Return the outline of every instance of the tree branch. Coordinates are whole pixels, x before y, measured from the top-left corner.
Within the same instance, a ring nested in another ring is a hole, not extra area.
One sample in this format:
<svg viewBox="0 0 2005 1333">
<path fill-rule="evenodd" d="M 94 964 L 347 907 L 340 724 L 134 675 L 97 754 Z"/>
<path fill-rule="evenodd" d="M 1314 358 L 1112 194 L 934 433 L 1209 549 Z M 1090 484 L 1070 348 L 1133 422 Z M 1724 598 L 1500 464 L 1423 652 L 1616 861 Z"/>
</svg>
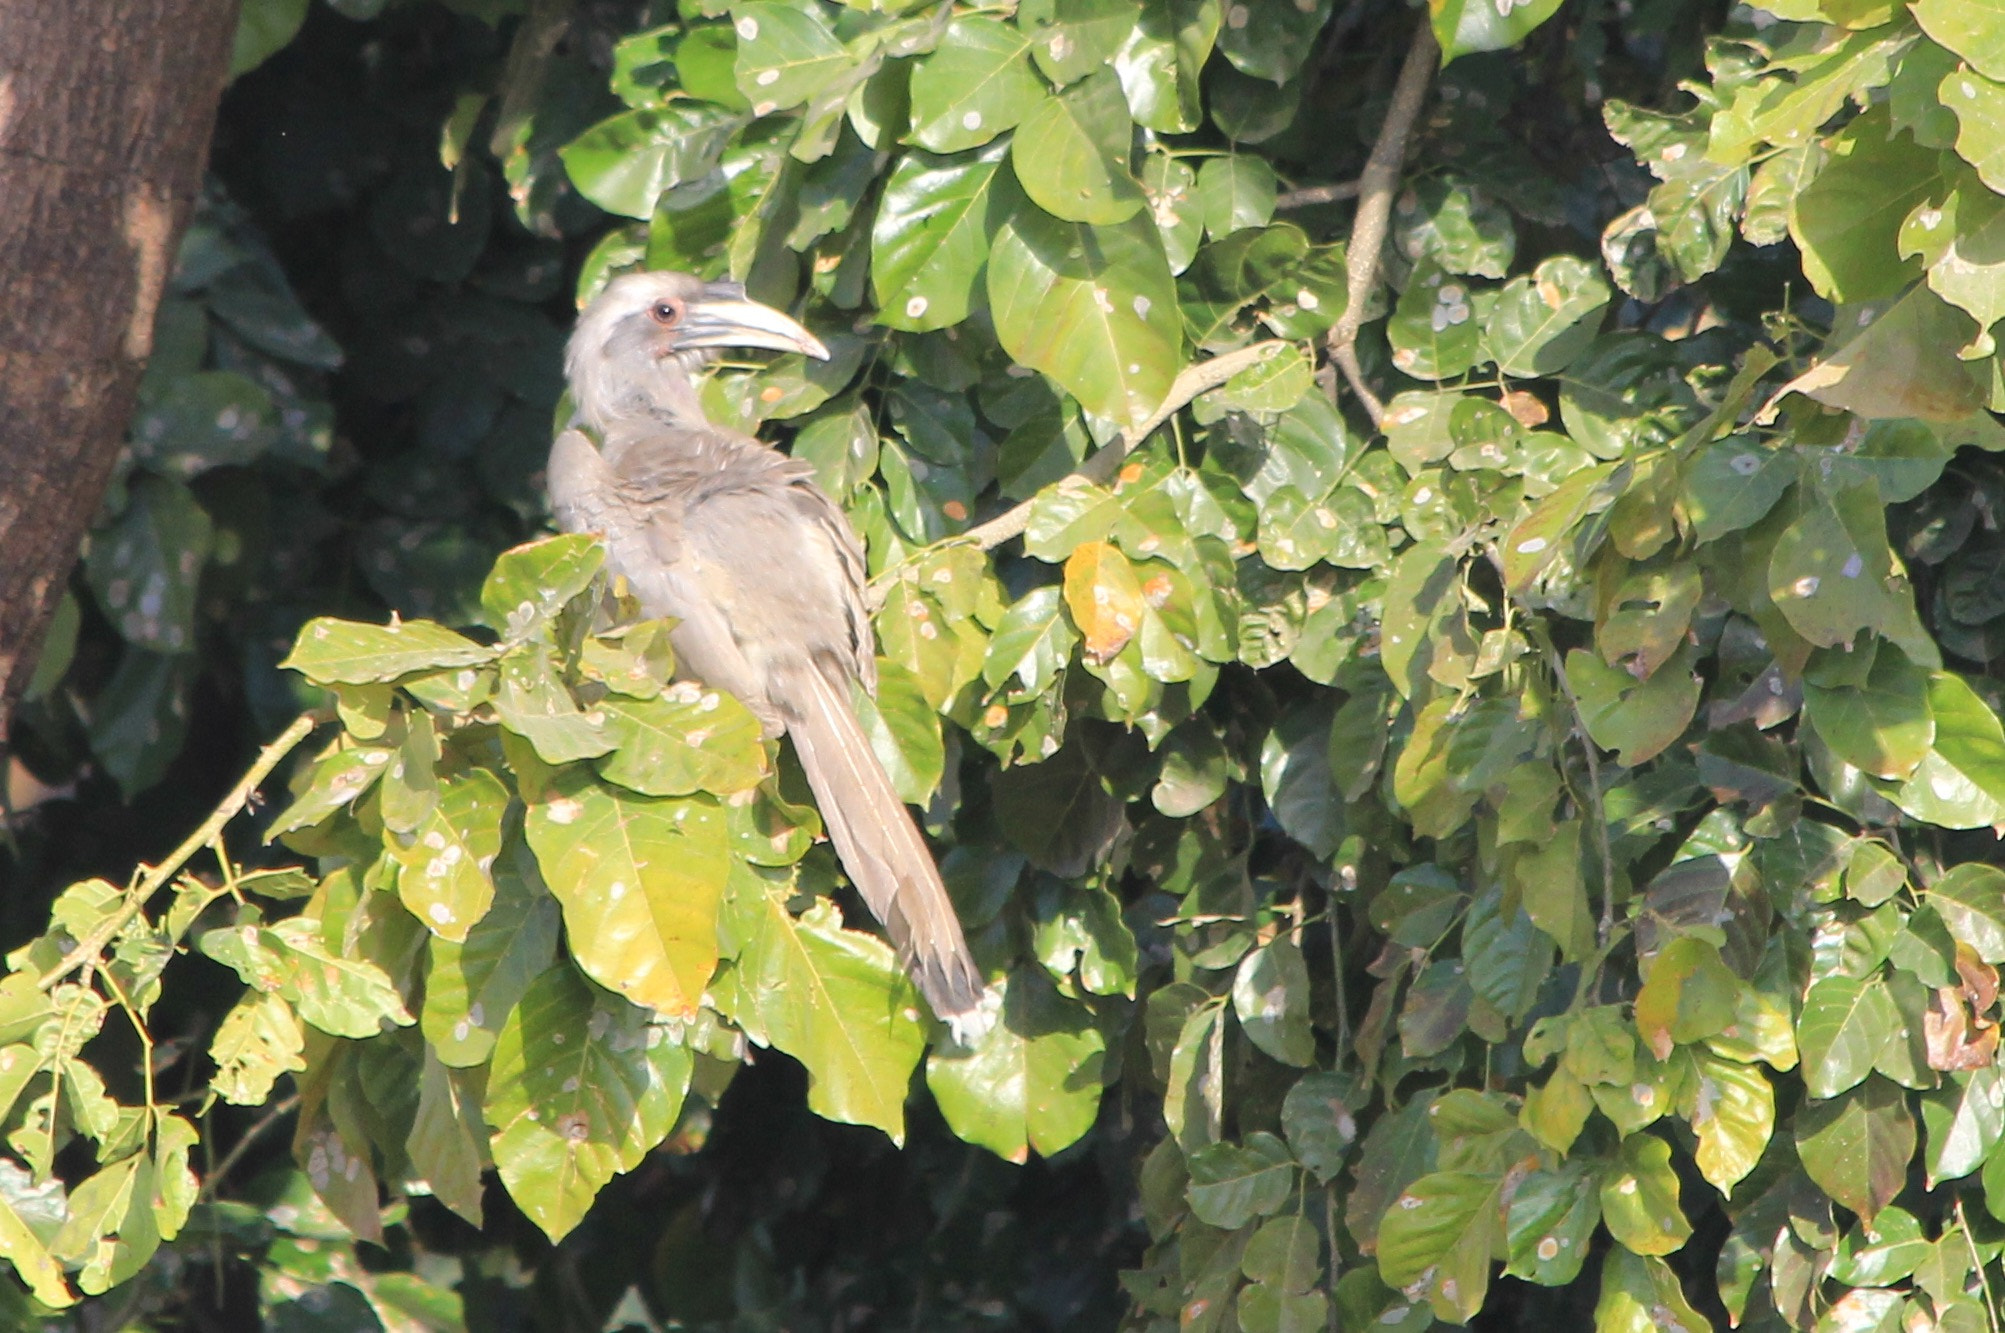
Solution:
<svg viewBox="0 0 2005 1333">
<path fill-rule="evenodd" d="M 1275 197 L 1274 209 L 1282 211 L 1310 207 L 1357 198 L 1362 189 L 1362 181 L 1347 182 L 1304 187 L 1284 192 Z"/>
<path fill-rule="evenodd" d="M 278 737 L 265 746 L 249 769 L 198 828 L 158 865 L 146 868 L 126 894 L 126 901 L 71 950 L 65 960 L 39 979 L 39 989 L 50 990 L 70 974 L 100 956 L 104 947 L 143 909 L 151 897 L 175 877 L 187 861 L 218 837 L 224 827 L 248 804 L 255 791 L 285 757 L 311 734 L 324 718 L 312 711 L 298 716 Z"/>
<path fill-rule="evenodd" d="M 1110 482 L 1136 443 L 1144 440 L 1198 395 L 1221 386 L 1236 375 L 1264 361 L 1292 344 L 1276 340 L 1259 343 L 1189 365 L 1178 375 L 1164 401 L 1138 429 L 1124 433 L 1089 457 L 1073 474 L 1099 484 Z M 995 518 L 973 528 L 955 540 L 975 542 L 982 550 L 991 550 L 1026 530 L 1034 501 L 1025 501 Z"/>
<path fill-rule="evenodd" d="M 1378 137 L 1359 181 L 1359 202 L 1347 251 L 1347 306 L 1328 336 L 1329 351 L 1376 426 L 1384 415 L 1383 403 L 1365 382 L 1354 348 L 1365 308 L 1378 280 L 1382 250 L 1387 236 L 1392 202 L 1438 53 L 1430 22 L 1423 16 L 1416 29 Z"/>
</svg>

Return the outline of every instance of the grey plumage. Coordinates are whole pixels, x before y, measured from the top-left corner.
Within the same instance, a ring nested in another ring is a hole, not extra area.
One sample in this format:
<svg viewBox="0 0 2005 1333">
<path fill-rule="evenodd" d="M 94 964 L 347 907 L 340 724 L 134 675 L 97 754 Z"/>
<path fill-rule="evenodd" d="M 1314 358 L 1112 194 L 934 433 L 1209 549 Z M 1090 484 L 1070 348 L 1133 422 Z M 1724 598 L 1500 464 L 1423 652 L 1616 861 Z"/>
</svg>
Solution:
<svg viewBox="0 0 2005 1333">
<path fill-rule="evenodd" d="M 870 746 L 849 702 L 853 681 L 875 692 L 875 644 L 864 598 L 865 568 L 860 544 L 838 507 L 814 483 L 810 466 L 704 418 L 687 372 L 710 348 L 728 345 L 782 347 L 826 358 L 826 348 L 785 315 L 744 299 L 741 289 L 672 272 L 618 278 L 582 313 L 565 358 L 578 416 L 553 446 L 547 478 L 559 527 L 604 536 L 610 570 L 624 576 L 646 614 L 677 619 L 671 637 L 680 670 L 743 701 L 771 735 L 789 734 L 847 872 L 933 1008 L 959 1032 L 968 1031 L 980 1006 L 983 986 L 930 852 Z"/>
</svg>

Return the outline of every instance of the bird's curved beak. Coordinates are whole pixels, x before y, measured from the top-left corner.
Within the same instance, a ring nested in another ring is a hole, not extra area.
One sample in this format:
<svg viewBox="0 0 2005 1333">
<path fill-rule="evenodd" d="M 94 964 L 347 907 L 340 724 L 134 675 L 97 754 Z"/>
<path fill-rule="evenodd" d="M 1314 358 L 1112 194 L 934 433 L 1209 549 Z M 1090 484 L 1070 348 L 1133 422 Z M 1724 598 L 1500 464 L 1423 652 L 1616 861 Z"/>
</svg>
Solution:
<svg viewBox="0 0 2005 1333">
<path fill-rule="evenodd" d="M 800 353 L 825 361 L 831 356 L 828 348 L 805 328 L 783 312 L 747 298 L 742 287 L 734 283 L 712 283 L 706 288 L 703 296 L 687 303 L 685 320 L 676 340 L 677 349 L 729 347 L 765 348 Z"/>
</svg>

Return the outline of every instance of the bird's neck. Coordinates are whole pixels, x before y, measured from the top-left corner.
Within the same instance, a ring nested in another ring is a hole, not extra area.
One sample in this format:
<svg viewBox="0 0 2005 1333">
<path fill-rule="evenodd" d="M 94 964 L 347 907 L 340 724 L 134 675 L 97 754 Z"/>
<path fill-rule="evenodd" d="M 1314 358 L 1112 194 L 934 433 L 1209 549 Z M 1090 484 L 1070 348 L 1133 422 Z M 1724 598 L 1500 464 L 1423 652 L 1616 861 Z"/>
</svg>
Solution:
<svg viewBox="0 0 2005 1333">
<path fill-rule="evenodd" d="M 602 436 L 609 438 L 662 427 L 681 427 L 707 424 L 695 387 L 680 366 L 671 361 L 655 363 L 637 375 L 625 376 L 603 373 L 584 383 L 573 383 L 580 418 Z"/>
</svg>

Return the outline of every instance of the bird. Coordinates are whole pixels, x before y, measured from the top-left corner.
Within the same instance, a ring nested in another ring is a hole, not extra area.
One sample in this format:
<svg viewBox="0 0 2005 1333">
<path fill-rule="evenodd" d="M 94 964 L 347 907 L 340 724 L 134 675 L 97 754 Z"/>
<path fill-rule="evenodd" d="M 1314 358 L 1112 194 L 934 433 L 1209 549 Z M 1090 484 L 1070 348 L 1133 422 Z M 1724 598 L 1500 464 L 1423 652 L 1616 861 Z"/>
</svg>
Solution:
<svg viewBox="0 0 2005 1333">
<path fill-rule="evenodd" d="M 851 703 L 856 684 L 875 693 L 877 670 L 862 545 L 841 509 L 815 482 L 812 467 L 753 437 L 706 420 L 691 376 L 718 348 L 773 348 L 827 360 L 828 347 L 786 313 L 747 298 L 742 285 L 660 270 L 617 276 L 579 315 L 564 358 L 575 413 L 552 447 L 547 473 L 553 515 L 560 530 L 600 536 L 609 573 L 624 579 L 646 617 L 668 617 L 678 672 L 735 697 L 755 715 L 768 738 L 790 736 L 839 858 L 865 904 L 883 927 L 917 988 L 958 1041 L 983 1032 L 984 983 L 929 848 L 871 746 Z"/>
</svg>

